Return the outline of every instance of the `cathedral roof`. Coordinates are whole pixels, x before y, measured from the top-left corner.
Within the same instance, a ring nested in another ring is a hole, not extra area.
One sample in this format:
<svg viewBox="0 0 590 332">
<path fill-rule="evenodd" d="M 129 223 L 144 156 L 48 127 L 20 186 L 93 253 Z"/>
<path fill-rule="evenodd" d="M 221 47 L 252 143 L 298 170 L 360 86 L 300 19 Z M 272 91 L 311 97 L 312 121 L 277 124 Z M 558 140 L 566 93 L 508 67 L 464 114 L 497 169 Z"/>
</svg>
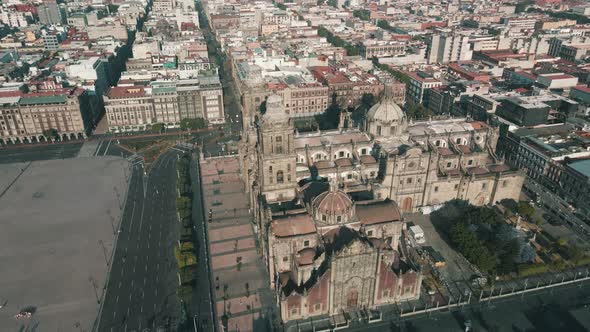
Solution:
<svg viewBox="0 0 590 332">
<path fill-rule="evenodd" d="M 357 217 L 363 225 L 368 225 L 382 223 L 387 222 L 402 221 L 401 213 L 399 208 L 395 202 L 390 200 L 382 202 L 369 204 L 357 204 L 355 208 Z"/>
<path fill-rule="evenodd" d="M 299 266 L 308 265 L 314 264 L 313 263 L 314 259 L 316 256 L 316 250 L 312 248 L 305 248 L 298 252 L 298 253 L 296 257 L 297 262 Z"/>
<path fill-rule="evenodd" d="M 273 234 L 278 237 L 285 237 L 308 234 L 313 233 L 316 231 L 315 225 L 310 215 L 306 214 L 290 215 L 286 217 L 274 219 L 271 226 Z"/>
</svg>

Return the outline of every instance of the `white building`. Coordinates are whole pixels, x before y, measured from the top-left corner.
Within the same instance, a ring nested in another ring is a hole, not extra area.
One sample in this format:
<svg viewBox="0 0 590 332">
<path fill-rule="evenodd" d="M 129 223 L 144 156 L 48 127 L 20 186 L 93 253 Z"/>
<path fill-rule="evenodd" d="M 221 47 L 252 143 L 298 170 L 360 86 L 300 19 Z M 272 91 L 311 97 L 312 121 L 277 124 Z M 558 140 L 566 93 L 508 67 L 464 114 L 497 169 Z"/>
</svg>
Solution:
<svg viewBox="0 0 590 332">
<path fill-rule="evenodd" d="M 427 58 L 429 64 L 436 63 L 445 64 L 451 62 L 471 60 L 473 51 L 471 49 L 469 41 L 469 37 L 457 33 L 447 32 L 432 35 L 428 45 Z"/>
<path fill-rule="evenodd" d="M 5 9 L 0 9 L 0 21 L 6 25 L 12 27 L 17 28 L 29 26 L 25 16 L 22 12 L 11 11 L 3 10 Z"/>
</svg>

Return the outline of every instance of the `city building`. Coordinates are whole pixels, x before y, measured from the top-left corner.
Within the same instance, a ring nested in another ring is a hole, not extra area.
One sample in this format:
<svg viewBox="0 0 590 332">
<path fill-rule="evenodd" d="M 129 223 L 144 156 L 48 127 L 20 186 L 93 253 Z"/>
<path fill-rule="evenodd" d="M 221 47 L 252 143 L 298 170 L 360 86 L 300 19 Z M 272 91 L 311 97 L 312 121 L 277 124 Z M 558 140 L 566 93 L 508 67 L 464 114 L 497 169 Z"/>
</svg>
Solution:
<svg viewBox="0 0 590 332">
<path fill-rule="evenodd" d="M 58 24 L 63 24 L 63 19 L 60 7 L 56 2 L 45 2 L 37 7 L 37 12 L 39 19 L 41 23 L 49 25 Z"/>
<path fill-rule="evenodd" d="M 13 143 L 27 143 L 47 141 L 56 138 L 68 140 L 85 138 L 93 124 L 91 110 L 85 104 L 84 90 L 73 88 L 62 88 L 49 92 L 27 93 L 16 93 L 8 97 L 0 97 L 0 142 L 4 144 Z M 58 137 L 52 137 L 47 133 L 51 130 L 55 130 Z"/>
<path fill-rule="evenodd" d="M 416 104 L 422 104 L 426 90 L 437 87 L 442 85 L 442 81 L 434 77 L 431 73 L 420 71 L 416 72 L 406 72 L 410 80 L 410 81 L 406 88 L 407 89 L 406 96 L 407 101 Z"/>
<path fill-rule="evenodd" d="M 427 57 L 428 63 L 433 64 L 435 63 L 444 64 L 451 62 L 471 60 L 473 53 L 469 41 L 469 37 L 459 33 L 449 32 L 445 32 L 441 33 L 437 33 L 432 35 L 428 43 Z"/>
</svg>

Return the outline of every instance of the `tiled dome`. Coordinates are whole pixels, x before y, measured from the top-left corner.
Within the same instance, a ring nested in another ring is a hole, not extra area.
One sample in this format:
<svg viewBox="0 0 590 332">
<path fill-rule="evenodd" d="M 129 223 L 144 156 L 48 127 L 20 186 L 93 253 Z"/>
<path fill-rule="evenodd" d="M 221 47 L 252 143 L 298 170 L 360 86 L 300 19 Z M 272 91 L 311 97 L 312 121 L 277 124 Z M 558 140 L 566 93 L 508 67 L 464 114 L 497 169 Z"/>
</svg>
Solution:
<svg viewBox="0 0 590 332">
<path fill-rule="evenodd" d="M 328 215 L 340 215 L 345 213 L 350 210 L 352 206 L 352 202 L 348 195 L 341 191 L 334 191 L 330 190 L 321 194 L 316 197 L 315 204 L 317 209 L 320 213 Z"/>
</svg>

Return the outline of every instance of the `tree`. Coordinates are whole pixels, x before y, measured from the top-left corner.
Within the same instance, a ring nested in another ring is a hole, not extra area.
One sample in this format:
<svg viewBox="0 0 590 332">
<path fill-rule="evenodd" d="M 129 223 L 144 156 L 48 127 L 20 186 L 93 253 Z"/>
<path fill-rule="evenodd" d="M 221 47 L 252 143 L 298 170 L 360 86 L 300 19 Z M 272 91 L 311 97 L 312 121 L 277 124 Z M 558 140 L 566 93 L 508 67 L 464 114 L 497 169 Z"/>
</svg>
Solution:
<svg viewBox="0 0 590 332">
<path fill-rule="evenodd" d="M 201 129 L 205 127 L 205 122 L 203 118 L 190 119 L 186 118 L 181 120 L 180 125 L 181 130 L 192 130 Z"/>
<path fill-rule="evenodd" d="M 266 106 L 266 100 L 264 100 L 260 105 L 259 110 L 262 115 L 264 115 L 265 114 L 267 109 Z"/>
<path fill-rule="evenodd" d="M 162 133 L 164 131 L 165 127 L 166 126 L 162 123 L 156 123 L 152 125 L 151 129 L 153 132 Z"/>
<path fill-rule="evenodd" d="M 57 130 L 53 128 L 51 128 L 44 131 L 43 130 L 43 135 L 48 138 L 55 139 L 57 139 L 59 136 L 59 134 Z"/>
<path fill-rule="evenodd" d="M 335 92 L 332 96 L 332 101 L 331 103 L 324 113 L 316 116 L 316 121 L 318 124 L 320 130 L 328 130 L 337 128 L 339 123 L 341 110 L 336 98 Z"/>
<path fill-rule="evenodd" d="M 391 31 L 392 29 L 393 31 L 393 26 L 392 28 L 388 21 L 384 20 L 378 20 L 377 25 L 379 27 L 385 30 Z"/>
<path fill-rule="evenodd" d="M 426 118 L 432 115 L 432 110 L 428 109 L 421 104 L 415 103 L 410 103 L 410 104 L 406 106 L 406 113 L 409 118 L 413 118 L 417 119 Z"/>
<path fill-rule="evenodd" d="M 528 220 L 531 220 L 534 213 L 536 209 L 527 202 L 520 202 L 519 201 L 517 210 L 519 214 Z"/>
<path fill-rule="evenodd" d="M 355 10 L 353 11 L 353 15 L 363 21 L 369 21 L 370 19 L 370 11 L 365 9 L 358 9 L 360 10 Z"/>
<path fill-rule="evenodd" d="M 361 98 L 361 105 L 364 107 L 368 109 L 374 105 L 375 103 L 375 96 L 371 93 L 364 93 Z"/>
<path fill-rule="evenodd" d="M 280 3 L 274 2 L 274 5 L 278 8 L 282 10 L 286 10 L 288 8 L 282 3 Z"/>
<path fill-rule="evenodd" d="M 328 5 L 333 7 L 335 8 L 339 7 L 336 5 L 338 4 L 337 0 L 328 0 L 327 3 Z"/>
</svg>

